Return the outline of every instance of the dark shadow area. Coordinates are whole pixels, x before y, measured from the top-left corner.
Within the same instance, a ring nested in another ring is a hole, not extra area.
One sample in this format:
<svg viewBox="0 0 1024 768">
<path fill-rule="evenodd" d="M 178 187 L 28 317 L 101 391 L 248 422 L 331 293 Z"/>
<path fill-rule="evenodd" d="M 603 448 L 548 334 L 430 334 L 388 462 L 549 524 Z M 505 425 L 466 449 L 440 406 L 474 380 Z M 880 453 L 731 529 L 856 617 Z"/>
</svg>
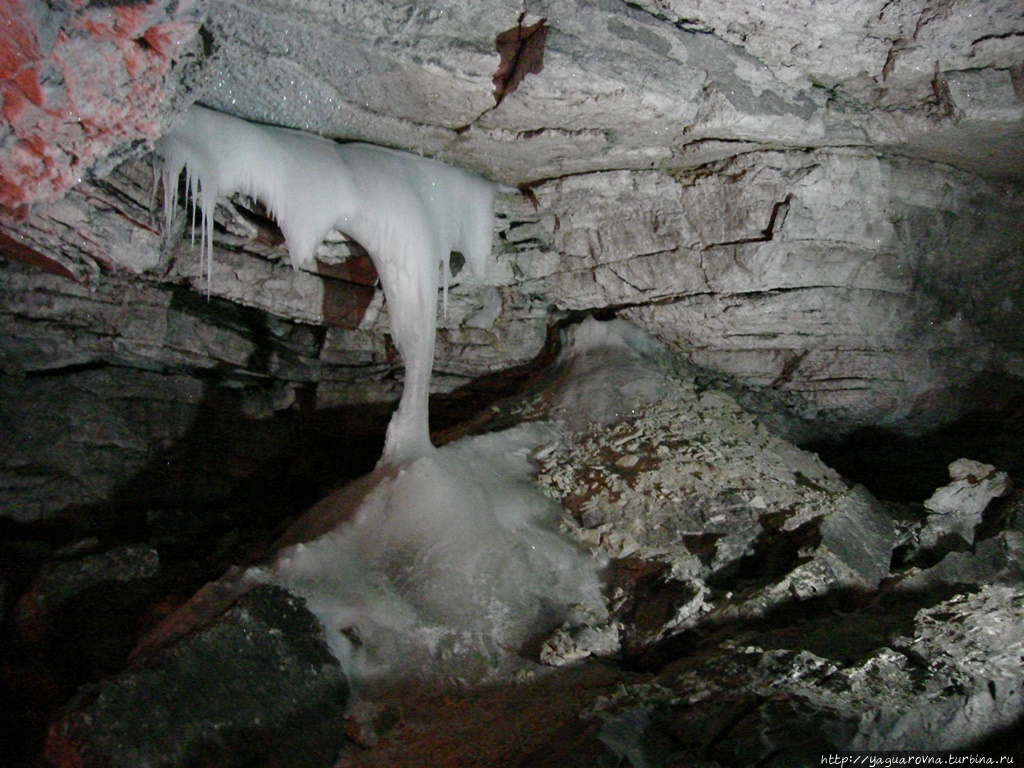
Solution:
<svg viewBox="0 0 1024 768">
<path fill-rule="evenodd" d="M 878 498 L 890 501 L 917 502 L 925 500 L 938 488 L 949 483 L 948 464 L 960 458 L 968 458 L 990 464 L 1010 475 L 1016 486 L 1024 482 L 1024 453 L 1020 449 L 1024 436 L 1024 399 L 1016 398 L 1004 409 L 979 411 L 965 416 L 935 431 L 916 437 L 908 437 L 891 430 L 876 428 L 861 429 L 838 441 L 814 441 L 800 447 L 818 454 L 824 462 L 852 481 L 862 484 Z"/>
<path fill-rule="evenodd" d="M 750 551 L 729 566 L 712 573 L 705 581 L 711 588 L 721 591 L 741 591 L 750 583 L 767 583 L 783 576 L 814 557 L 800 554 L 805 551 L 814 551 L 821 540 L 820 526 L 823 518 L 814 518 L 791 530 L 785 530 L 786 514 L 765 514 L 759 520 L 762 530 L 750 547 Z"/>
<path fill-rule="evenodd" d="M 534 359 L 525 364 L 479 377 L 449 393 L 431 396 L 430 401 L 430 416 L 432 439 L 435 445 L 442 445 L 472 434 L 503 429 L 513 425 L 502 422 L 492 407 L 501 401 L 517 397 L 534 388 L 542 381 L 559 350 L 559 326 L 549 326 L 545 346 Z"/>
<path fill-rule="evenodd" d="M 1024 765 L 1024 718 L 1020 718 L 1013 724 L 978 741 L 967 750 L 963 750 L 963 753 L 990 756 L 998 758 L 1012 758 L 1012 763 L 1004 761 L 1002 765 Z"/>
<path fill-rule="evenodd" d="M 209 383 L 190 430 L 173 446 L 165 450 L 101 504 L 78 506 L 40 525 L 0 521 L 0 577 L 5 585 L 3 622 L 0 631 L 0 708 L 4 713 L 0 749 L 11 766 L 36 764 L 46 726 L 81 685 L 95 682 L 122 669 L 138 639 L 208 581 L 220 577 L 232 564 L 249 562 L 255 552 L 263 551 L 294 518 L 333 488 L 372 469 L 380 454 L 390 407 L 356 407 L 309 413 L 299 406 L 263 419 L 248 418 L 242 411 L 243 392 Z M 39 589 L 37 579 L 45 570 L 77 562 L 117 547 L 137 543 L 160 554 L 157 574 L 121 582 L 115 574 L 81 590 L 58 606 L 48 607 L 46 589 Z"/>
</svg>

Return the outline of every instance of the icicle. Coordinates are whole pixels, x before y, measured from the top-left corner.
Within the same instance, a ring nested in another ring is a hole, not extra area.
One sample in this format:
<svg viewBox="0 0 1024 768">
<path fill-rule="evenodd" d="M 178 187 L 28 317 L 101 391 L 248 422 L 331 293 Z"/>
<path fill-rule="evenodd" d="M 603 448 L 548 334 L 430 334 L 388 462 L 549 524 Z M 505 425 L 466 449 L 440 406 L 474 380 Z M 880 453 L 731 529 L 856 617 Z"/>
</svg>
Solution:
<svg viewBox="0 0 1024 768">
<path fill-rule="evenodd" d="M 441 265 L 441 276 L 443 300 L 443 316 L 447 319 L 448 309 L 448 294 L 450 275 L 450 251 L 444 258 Z"/>
<path fill-rule="evenodd" d="M 212 265 L 213 247 L 214 211 L 216 203 L 216 196 L 211 194 L 207 202 L 207 189 L 203 188 L 200 192 L 202 203 L 202 224 L 205 237 L 204 247 L 206 254 L 207 298 L 209 301 L 212 285 Z"/>
<path fill-rule="evenodd" d="M 165 172 L 176 177 L 183 167 L 195 205 L 201 189 L 208 292 L 211 280 L 213 215 L 218 196 L 237 191 L 263 200 L 282 228 L 294 268 L 313 266 L 316 248 L 330 229 L 336 228 L 363 245 L 375 263 L 389 306 L 393 336 L 406 366 L 406 387 L 388 430 L 384 461 L 395 461 L 431 451 L 427 407 L 437 320 L 437 294 L 440 281 L 447 313 L 450 251 L 460 250 L 474 274 L 482 278 L 491 249 L 495 185 L 474 174 L 411 154 L 363 144 L 339 144 L 295 131 L 253 124 L 195 106 L 157 145 L 165 158 Z M 172 195 L 173 184 L 165 184 L 165 195 Z M 174 198 L 164 208 L 173 211 Z M 445 270 L 439 282 L 439 267 Z"/>
<path fill-rule="evenodd" d="M 190 235 L 191 237 L 191 247 L 195 247 L 196 214 L 199 209 L 199 202 L 197 198 L 197 192 L 196 183 L 191 173 L 191 169 L 186 166 L 186 187 L 187 193 L 192 200 L 191 223 Z"/>
<path fill-rule="evenodd" d="M 163 208 L 165 233 L 170 231 L 171 225 L 175 216 L 177 204 L 177 175 L 172 176 L 172 172 L 169 164 L 165 164 L 162 170 L 162 182 L 164 189 Z"/>
</svg>

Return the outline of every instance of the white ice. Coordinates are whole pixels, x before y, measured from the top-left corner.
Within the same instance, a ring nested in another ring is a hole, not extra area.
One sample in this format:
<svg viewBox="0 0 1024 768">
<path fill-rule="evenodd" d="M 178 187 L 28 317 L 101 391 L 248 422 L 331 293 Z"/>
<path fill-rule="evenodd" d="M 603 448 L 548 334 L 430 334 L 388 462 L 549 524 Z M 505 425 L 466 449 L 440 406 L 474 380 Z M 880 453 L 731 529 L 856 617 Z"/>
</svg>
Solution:
<svg viewBox="0 0 1024 768">
<path fill-rule="evenodd" d="M 552 373 L 549 419 L 502 432 L 467 438 L 397 464 L 380 463 L 373 472 L 334 492 L 302 516 L 283 537 L 276 555 L 267 565 L 230 573 L 206 588 L 141 644 L 143 648 L 154 648 L 216 614 L 255 583 L 274 583 L 304 597 L 324 628 L 325 637 L 359 691 L 415 677 L 459 679 L 479 682 L 504 680 L 542 657 L 540 642 L 567 617 L 573 626 L 589 625 L 597 630 L 607 618 L 600 577 L 608 559 L 602 554 L 583 549 L 559 533 L 564 511 L 537 489 L 531 456 L 547 455 L 557 442 L 572 439 L 577 426 L 614 421 L 665 395 L 665 350 L 655 341 L 623 321 L 598 322 L 591 319 L 564 334 L 564 348 Z"/>
<path fill-rule="evenodd" d="M 664 387 L 668 353 L 661 343 L 640 329 L 619 318 L 604 321 L 588 318 L 578 325 L 570 326 L 563 334 L 562 350 L 555 364 L 558 374 L 552 413 L 571 430 L 581 430 L 592 424 L 608 424 L 630 416 L 638 406 L 660 400 Z"/>
<path fill-rule="evenodd" d="M 506 432 L 467 438 L 397 467 L 380 467 L 369 477 L 323 501 L 311 514 L 348 520 L 320 538 L 284 549 L 273 566 L 255 574 L 302 596 L 324 625 L 328 642 L 356 685 L 412 677 L 484 680 L 489 675 L 507 673 L 524 660 L 519 650 L 545 636 L 575 612 L 599 617 L 605 611 L 601 595 L 602 556 L 579 549 L 557 532 L 560 509 L 531 483 L 530 452 L 551 436 L 543 425 L 525 425 Z"/>
<path fill-rule="evenodd" d="M 202 204 L 201 238 L 208 266 L 212 256 L 212 215 L 217 199 L 238 191 L 260 199 L 277 219 L 286 239 L 293 267 L 312 267 L 315 249 L 331 229 L 338 229 L 361 244 L 374 260 L 387 301 L 392 334 L 406 368 L 405 386 L 399 406 L 389 426 L 382 463 L 396 463 L 428 454 L 432 448 L 429 437 L 428 399 L 435 339 L 439 272 L 447 294 L 448 260 L 453 249 L 462 253 L 475 276 L 483 278 L 491 250 L 495 185 L 475 174 L 409 153 L 358 143 L 341 144 L 301 132 L 255 124 L 196 106 L 157 143 L 164 160 L 165 216 L 169 222 L 175 213 L 178 175 L 185 169 L 187 190 Z"/>
<path fill-rule="evenodd" d="M 623 321 L 587 321 L 567 331 L 556 371 L 552 421 L 521 425 L 505 432 L 468 437 L 398 466 L 384 466 L 321 502 L 295 527 L 296 537 L 311 541 L 285 548 L 275 562 L 255 575 L 302 595 L 323 624 L 329 643 L 357 685 L 417 676 L 462 678 L 477 681 L 509 674 L 524 661 L 519 651 L 557 628 L 567 616 L 600 622 L 606 612 L 599 577 L 607 559 L 568 542 L 557 530 L 562 511 L 533 484 L 530 455 L 570 436 L 574 428 L 617 419 L 663 395 L 665 373 L 659 361 L 665 351 L 655 340 Z"/>
<path fill-rule="evenodd" d="M 530 483 L 529 452 L 549 436 L 536 424 L 497 435 L 469 438 L 438 450 L 429 441 L 427 405 L 435 336 L 439 271 L 447 280 L 450 251 L 460 250 L 475 275 L 483 277 L 491 250 L 494 185 L 473 174 L 413 155 L 362 144 L 339 144 L 289 130 L 257 125 L 196 107 L 158 143 L 164 158 L 165 214 L 169 223 L 175 214 L 177 179 L 185 168 L 187 190 L 202 205 L 201 240 L 208 265 L 212 257 L 212 216 L 217 199 L 235 191 L 251 195 L 265 203 L 282 228 L 294 267 L 311 266 L 318 243 L 334 228 L 359 241 L 375 262 L 388 304 L 393 337 L 406 365 L 406 387 L 389 427 L 384 454 L 375 472 L 322 501 L 302 520 L 303 532 L 266 567 L 252 570 L 249 577 L 277 583 L 304 597 L 323 624 L 328 641 L 354 683 L 414 675 L 482 678 L 516 657 L 517 651 L 558 625 L 581 605 L 592 616 L 604 611 L 599 574 L 604 561 L 568 542 L 556 530 L 560 510 Z M 483 314 L 500 313 L 500 296 L 493 292 Z"/>
</svg>

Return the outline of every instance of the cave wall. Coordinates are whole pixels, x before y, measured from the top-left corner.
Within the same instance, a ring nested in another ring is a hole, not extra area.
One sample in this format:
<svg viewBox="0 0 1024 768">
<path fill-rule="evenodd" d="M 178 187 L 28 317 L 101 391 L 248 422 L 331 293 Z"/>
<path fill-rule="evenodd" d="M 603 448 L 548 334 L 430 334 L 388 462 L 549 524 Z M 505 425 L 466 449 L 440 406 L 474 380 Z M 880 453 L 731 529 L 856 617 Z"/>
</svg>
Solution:
<svg viewBox="0 0 1024 768">
<path fill-rule="evenodd" d="M 320 248 L 315 270 L 292 272 L 280 231 L 257 201 L 238 196 L 217 206 L 213 270 L 205 275 L 190 233 L 190 210 L 164 226 L 149 142 L 195 101 L 250 119 L 407 149 L 472 168 L 506 185 L 497 202 L 496 267 L 481 286 L 455 274 L 447 315 L 440 317 L 433 389 L 438 396 L 463 393 L 481 378 L 528 365 L 546 350 L 552 326 L 589 312 L 616 313 L 651 332 L 684 360 L 754 392 L 775 424 L 797 439 L 839 435 L 869 424 L 922 433 L 973 409 L 999 407 L 1019 391 L 1024 247 L 1024 18 L 1015 2 L 789 3 L 784 12 L 720 2 L 543 2 L 518 10 L 487 0 L 443 8 L 411 2 L 313 4 L 300 0 L 250 6 L 219 2 L 44 8 L 12 0 L 0 71 L 5 124 L 0 131 L 4 197 L 0 210 L 0 341 L 5 439 L 0 480 L 2 515 L 28 521 L 99 501 L 159 458 L 164 446 L 193 433 L 208 398 L 227 402 L 242 422 L 294 431 L 296 414 L 337 413 L 369 404 L 386 410 L 402 390 L 401 363 L 388 333 L 386 306 L 366 252 L 335 232 Z M 544 29 L 534 68 L 496 100 L 497 34 Z"/>
<path fill-rule="evenodd" d="M 615 173 L 574 177 L 537 192 L 550 206 L 548 233 L 558 256 L 550 275 L 537 265 L 519 286 L 553 298 L 561 309 L 611 308 L 654 334 L 695 363 L 798 399 L 808 416 L 825 418 L 839 432 L 874 423 L 921 430 L 956 414 L 954 399 L 965 397 L 981 376 L 998 377 L 1019 373 L 1020 343 L 1013 329 L 1019 322 L 1022 198 L 1018 188 L 985 181 L 939 164 L 905 159 L 880 159 L 860 151 L 751 152 L 686 174 Z M 530 255 L 522 261 L 544 264 Z"/>
<path fill-rule="evenodd" d="M 807 438 L 838 434 L 868 425 L 887 425 L 912 433 L 934 428 L 973 408 L 1002 404 L 1013 393 L 1022 366 L 1021 316 L 1024 198 L 1016 187 L 917 159 L 883 160 L 860 151 L 751 152 L 692 172 L 612 171 L 573 176 L 533 188 L 537 204 L 512 192 L 500 198 L 496 267 L 484 287 L 456 281 L 447 316 L 440 318 L 435 393 L 453 392 L 476 378 L 528 363 L 543 351 L 549 324 L 572 312 L 611 310 L 651 332 L 687 360 L 766 392 Z M 290 271 L 280 241 L 258 253 L 269 223 L 243 237 L 220 230 L 210 296 L 187 232 L 171 250 L 152 231 L 117 271 L 78 281 L 12 260 L 5 264 L 1 317 L 5 379 L 5 510 L 18 519 L 36 519 L 71 505 L 98 501 L 154 459 L 162 445 L 182 436 L 198 412 L 203 393 L 212 387 L 238 392 L 253 417 L 295 410 L 298 390 L 307 408 L 330 409 L 361 403 L 393 403 L 401 389 L 401 365 L 388 334 L 387 311 L 378 289 L 325 275 Z M 82 207 L 78 211 L 110 232 L 133 233 L 122 210 Z M 325 294 L 350 295 L 369 293 L 348 315 L 324 320 Z M 290 295 L 300 318 L 282 318 L 281 294 Z M 225 223 L 246 206 L 221 210 Z M 72 194 L 59 204 L 68 212 L 77 198 Z"/>
</svg>

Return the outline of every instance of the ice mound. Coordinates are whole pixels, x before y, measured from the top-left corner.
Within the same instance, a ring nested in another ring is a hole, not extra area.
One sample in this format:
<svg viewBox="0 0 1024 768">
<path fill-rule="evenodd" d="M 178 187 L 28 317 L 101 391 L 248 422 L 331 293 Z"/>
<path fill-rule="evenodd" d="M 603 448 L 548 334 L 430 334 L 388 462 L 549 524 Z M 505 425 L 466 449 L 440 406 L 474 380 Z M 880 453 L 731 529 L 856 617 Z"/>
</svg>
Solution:
<svg viewBox="0 0 1024 768">
<path fill-rule="evenodd" d="M 276 583 L 304 597 L 325 628 L 329 643 L 356 685 L 411 676 L 481 680 L 510 671 L 523 662 L 518 652 L 538 641 L 574 613 L 600 617 L 605 611 L 601 590 L 602 556 L 578 549 L 558 532 L 560 508 L 540 493 L 531 481 L 530 451 L 550 438 L 546 426 L 525 425 L 505 432 L 467 438 L 426 455 L 392 466 L 382 466 L 358 485 L 358 493 L 342 492 L 318 507 L 318 515 L 350 518 L 320 538 L 284 549 L 272 565 L 255 573 L 258 578 Z"/>
<path fill-rule="evenodd" d="M 620 318 L 602 321 L 589 317 L 582 322 L 563 330 L 563 349 L 554 366 L 557 378 L 552 388 L 554 399 L 550 415 L 572 431 L 582 431 L 592 424 L 610 424 L 631 416 L 643 405 L 657 401 L 665 394 L 667 350 L 655 338 Z"/>
</svg>

